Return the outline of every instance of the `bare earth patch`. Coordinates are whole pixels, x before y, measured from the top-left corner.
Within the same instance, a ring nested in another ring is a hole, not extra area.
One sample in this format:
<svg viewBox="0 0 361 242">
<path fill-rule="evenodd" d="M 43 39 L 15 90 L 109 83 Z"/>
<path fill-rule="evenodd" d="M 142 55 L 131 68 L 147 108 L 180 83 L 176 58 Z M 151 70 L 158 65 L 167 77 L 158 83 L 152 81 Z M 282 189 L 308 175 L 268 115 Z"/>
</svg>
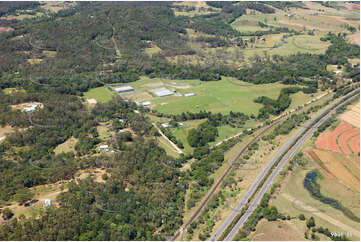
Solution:
<svg viewBox="0 0 361 242">
<path fill-rule="evenodd" d="M 360 46 L 360 33 L 358 33 L 356 34 L 350 35 L 347 37 L 350 42 L 352 43 Z"/>
<path fill-rule="evenodd" d="M 12 110 L 13 109 L 22 109 L 28 106 L 34 105 L 38 105 L 41 109 L 43 106 L 43 104 L 38 102 L 27 102 L 29 103 L 25 103 L 13 105 L 11 105 Z"/>
<path fill-rule="evenodd" d="M 274 221 L 270 222 L 264 219 L 262 219 L 257 226 L 257 228 L 256 232 L 251 235 L 251 240 L 256 241 L 305 241 L 303 233 L 297 230 L 296 226 L 293 221 Z"/>
<path fill-rule="evenodd" d="M 97 100 L 93 98 L 89 99 L 87 99 L 87 102 L 90 104 L 96 104 L 97 102 Z"/>
</svg>

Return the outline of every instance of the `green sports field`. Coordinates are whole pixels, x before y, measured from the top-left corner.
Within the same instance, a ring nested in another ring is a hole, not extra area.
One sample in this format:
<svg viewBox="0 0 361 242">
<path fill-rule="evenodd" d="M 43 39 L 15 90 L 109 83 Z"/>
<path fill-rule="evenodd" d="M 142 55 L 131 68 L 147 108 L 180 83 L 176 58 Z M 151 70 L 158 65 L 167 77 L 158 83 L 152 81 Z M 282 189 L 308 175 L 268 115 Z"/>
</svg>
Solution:
<svg viewBox="0 0 361 242">
<path fill-rule="evenodd" d="M 104 103 L 110 101 L 112 98 L 113 94 L 110 90 L 103 86 L 103 87 L 94 88 L 89 90 L 89 91 L 84 93 L 84 96 L 89 99 L 93 99 L 93 98 L 97 100 L 97 102 Z"/>
</svg>

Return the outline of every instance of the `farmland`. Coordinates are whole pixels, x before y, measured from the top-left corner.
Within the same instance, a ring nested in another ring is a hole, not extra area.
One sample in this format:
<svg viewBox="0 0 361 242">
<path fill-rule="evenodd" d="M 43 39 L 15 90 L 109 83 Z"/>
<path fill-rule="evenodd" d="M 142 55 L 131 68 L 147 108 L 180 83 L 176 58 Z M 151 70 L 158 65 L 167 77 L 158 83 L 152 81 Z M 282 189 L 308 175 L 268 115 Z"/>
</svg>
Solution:
<svg viewBox="0 0 361 242">
<path fill-rule="evenodd" d="M 345 121 L 351 124 L 356 127 L 360 128 L 360 103 L 357 103 L 354 105 L 345 112 L 346 113 L 341 114 L 340 118 Z"/>
<path fill-rule="evenodd" d="M 249 115 L 253 114 L 257 116 L 258 110 L 263 106 L 253 101 L 256 97 L 265 96 L 275 99 L 278 97 L 281 89 L 288 86 L 280 83 L 270 84 L 265 84 L 257 85 L 241 82 L 233 78 L 223 77 L 222 80 L 214 82 L 204 82 L 197 80 L 174 80 L 142 77 L 141 80 L 129 84 L 135 88 L 135 93 L 121 94 L 124 98 L 132 99 L 138 101 L 150 101 L 154 109 L 162 113 L 171 114 L 180 114 L 183 112 L 198 112 L 202 110 L 210 111 L 215 113 L 219 112 L 225 114 L 231 111 L 236 112 L 242 112 Z M 196 95 L 191 97 L 179 96 L 155 97 L 151 90 L 160 87 L 165 87 L 170 90 L 174 89 L 179 93 L 183 95 L 187 93 L 193 93 Z M 305 103 L 312 99 L 311 95 L 304 94 L 298 104 Z"/>
</svg>

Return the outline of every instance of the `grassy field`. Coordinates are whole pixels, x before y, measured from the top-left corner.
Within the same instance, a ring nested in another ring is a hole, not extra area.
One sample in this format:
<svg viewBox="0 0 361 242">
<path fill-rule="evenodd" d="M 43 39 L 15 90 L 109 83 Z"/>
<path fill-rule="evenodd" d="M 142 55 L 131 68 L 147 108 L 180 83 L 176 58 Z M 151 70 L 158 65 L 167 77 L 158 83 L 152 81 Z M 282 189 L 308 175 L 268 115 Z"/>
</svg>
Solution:
<svg viewBox="0 0 361 242">
<path fill-rule="evenodd" d="M 97 100 L 97 102 L 104 103 L 110 101 L 112 98 L 113 94 L 110 90 L 103 86 L 103 87 L 94 88 L 89 90 L 89 91 L 84 93 L 84 95 L 85 97 L 90 99 L 93 98 Z"/>
<path fill-rule="evenodd" d="M 5 94 L 10 94 L 18 92 L 25 92 L 25 91 L 24 89 L 10 88 L 4 88 L 3 91 Z"/>
<path fill-rule="evenodd" d="M 4 139 L 6 135 L 11 133 L 13 130 L 10 126 L 6 125 L 8 126 L 1 127 L 3 126 L 0 126 L 0 142 Z"/>
<path fill-rule="evenodd" d="M 184 112 L 197 112 L 205 110 L 217 113 L 218 112 L 225 114 L 231 111 L 238 112 L 243 112 L 247 114 L 257 114 L 262 105 L 252 102 L 256 97 L 264 95 L 273 98 L 277 98 L 282 88 L 287 86 L 278 83 L 259 85 L 255 85 L 247 83 L 243 83 L 233 78 L 228 78 L 224 77 L 221 81 L 211 82 L 202 82 L 198 80 L 181 80 L 181 81 L 158 79 L 151 79 L 144 77 L 140 80 L 130 84 L 139 92 L 145 93 L 137 101 L 150 101 L 155 109 L 162 113 L 177 114 Z M 176 89 L 178 93 L 184 94 L 187 93 L 193 93 L 196 95 L 191 97 L 178 96 L 156 97 L 151 93 L 152 89 L 163 86 L 172 89 Z"/>
<path fill-rule="evenodd" d="M 257 224 L 256 231 L 250 235 L 251 240 L 256 241 L 266 241 L 264 240 L 273 241 L 286 241 L 284 240 L 293 241 L 305 241 L 304 234 L 297 229 L 297 226 L 302 226 L 306 227 L 304 222 L 298 220 L 286 221 L 272 221 L 270 222 L 264 219 Z"/>
<path fill-rule="evenodd" d="M 258 43 L 253 46 L 256 48 L 245 48 L 244 53 L 245 59 L 248 59 L 256 54 L 263 57 L 266 50 L 267 55 L 271 56 L 276 54 L 286 56 L 298 53 L 306 53 L 319 54 L 324 53 L 329 45 L 329 42 L 322 42 L 320 39 L 321 35 L 300 35 L 288 37 L 283 39 L 281 34 L 275 35 L 265 35 L 265 42 L 262 44 Z M 273 47 L 278 45 L 282 45 L 273 49 Z"/>
<path fill-rule="evenodd" d="M 188 144 L 187 137 L 188 133 L 190 129 L 195 128 L 201 123 L 205 122 L 207 120 L 205 119 L 201 119 L 199 120 L 192 120 L 183 122 L 184 125 L 185 126 L 174 129 L 173 133 L 176 138 L 180 140 L 183 144 L 185 153 L 189 153 L 188 154 L 193 152 L 193 148 Z"/>
<path fill-rule="evenodd" d="M 61 144 L 57 146 L 54 150 L 55 154 L 59 154 L 63 152 L 65 153 L 70 152 L 74 152 L 75 150 L 75 146 L 78 140 L 77 138 L 72 137 L 68 139 L 68 140 Z"/>
<path fill-rule="evenodd" d="M 327 215 L 355 229 L 359 230 L 359 224 L 348 219 L 342 212 L 311 197 L 310 193 L 303 187 L 303 180 L 306 174 L 310 170 L 304 170 L 298 167 L 294 172 L 281 191 L 277 198 L 272 204 L 276 206 L 281 212 L 288 214 L 292 216 L 297 216 L 302 213 L 307 217 L 314 216 L 317 226 L 328 227 L 331 232 L 340 231 L 349 232 L 340 227 L 339 227 L 317 216 L 317 213 L 313 213 L 312 210 L 305 210 L 299 207 L 293 202 L 284 197 L 289 195 L 298 200 L 301 201 Z M 345 206 L 351 203 L 358 204 L 359 206 L 359 196 L 353 197 L 347 196 L 347 189 L 344 187 L 336 192 L 335 188 L 341 188 L 338 186 L 333 188 L 335 193 L 325 192 L 326 189 L 332 186 L 330 178 L 323 174 L 324 178 L 320 183 L 321 185 L 321 191 L 340 201 Z M 354 201 L 345 203 L 348 199 L 352 199 Z M 354 206 L 348 208 L 354 211 Z M 325 186 L 325 182 L 330 184 Z"/>
<path fill-rule="evenodd" d="M 164 148 L 166 152 L 168 155 L 176 158 L 180 156 L 179 155 L 174 149 L 171 145 L 164 137 L 160 136 L 161 137 L 157 137 L 157 140 L 160 147 Z"/>
</svg>

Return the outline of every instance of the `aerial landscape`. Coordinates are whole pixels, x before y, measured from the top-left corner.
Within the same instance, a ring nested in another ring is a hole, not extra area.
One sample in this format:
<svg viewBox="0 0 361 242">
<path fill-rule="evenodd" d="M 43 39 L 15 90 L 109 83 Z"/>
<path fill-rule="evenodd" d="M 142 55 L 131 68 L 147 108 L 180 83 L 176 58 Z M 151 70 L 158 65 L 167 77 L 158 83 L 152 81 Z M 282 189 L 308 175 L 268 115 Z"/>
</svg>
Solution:
<svg viewBox="0 0 361 242">
<path fill-rule="evenodd" d="M 332 241 L 360 241 L 360 1 L 149 1 L 0 1 L 0 241 L 79 241 L 141 241 Z"/>
</svg>

